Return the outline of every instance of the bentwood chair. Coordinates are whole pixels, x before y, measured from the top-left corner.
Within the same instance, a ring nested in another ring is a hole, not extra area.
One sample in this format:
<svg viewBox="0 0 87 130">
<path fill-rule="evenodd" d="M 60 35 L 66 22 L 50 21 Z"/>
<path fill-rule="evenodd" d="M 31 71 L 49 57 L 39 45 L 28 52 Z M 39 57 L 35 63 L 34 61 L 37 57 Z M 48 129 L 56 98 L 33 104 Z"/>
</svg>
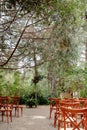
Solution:
<svg viewBox="0 0 87 130">
<path fill-rule="evenodd" d="M 50 113 L 49 120 L 51 118 L 52 114 L 53 111 L 57 111 L 59 108 L 59 104 L 60 98 L 49 98 L 50 104 Z"/>
<path fill-rule="evenodd" d="M 80 106 L 80 102 L 72 102 L 70 101 L 71 102 L 67 101 L 62 100 L 64 101 L 60 100 L 59 105 L 59 109 L 61 105 L 62 106 L 73 108 L 79 108 Z M 54 127 L 56 127 L 56 123 L 59 116 L 60 118 L 61 113 L 60 109 L 58 110 L 57 108 L 57 110 L 54 114 Z"/>
<path fill-rule="evenodd" d="M 9 104 L 9 97 L 5 96 L 7 97 L 0 97 L 1 102 L 1 106 L 0 110 L 2 113 L 2 120 L 3 122 L 3 117 L 6 116 L 7 117 L 7 121 L 9 124 L 9 119 L 12 123 L 12 108 Z"/>
<path fill-rule="evenodd" d="M 12 106 L 13 109 L 15 109 L 15 116 L 19 117 L 19 112 L 21 109 L 21 115 L 23 115 L 23 107 L 24 106 L 20 105 L 20 96 L 12 96 L 11 98 L 11 102 L 10 102 Z"/>
<path fill-rule="evenodd" d="M 58 130 L 87 130 L 87 108 L 70 108 L 62 106 L 60 106 L 61 112 L 62 112 L 62 116 L 64 120 L 60 122 L 60 119 L 58 119 Z M 82 115 L 83 113 L 82 118 L 79 118 L 79 114 L 81 113 Z M 67 125 L 67 119 L 68 121 L 71 125 Z M 63 123 L 63 127 L 61 129 L 61 123 Z"/>
<path fill-rule="evenodd" d="M 3 118 L 5 111 L 5 110 L 2 105 L 2 98 L 0 96 L 0 111 L 2 119 L 2 123 L 3 122 Z"/>
</svg>

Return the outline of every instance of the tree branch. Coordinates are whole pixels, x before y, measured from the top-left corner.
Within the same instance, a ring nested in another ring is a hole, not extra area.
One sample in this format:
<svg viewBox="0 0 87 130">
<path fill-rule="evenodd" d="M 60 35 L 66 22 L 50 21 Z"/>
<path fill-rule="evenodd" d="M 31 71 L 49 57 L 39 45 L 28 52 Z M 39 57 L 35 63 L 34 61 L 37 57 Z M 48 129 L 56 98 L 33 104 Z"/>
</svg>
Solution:
<svg viewBox="0 0 87 130">
<path fill-rule="evenodd" d="M 7 60 L 7 61 L 0 65 L 0 66 L 4 66 L 5 65 L 9 62 L 16 50 L 18 46 L 23 35 L 25 31 L 26 27 L 26 26 L 28 23 L 29 19 L 28 19 L 26 24 L 20 36 L 14 49 L 11 54 Z"/>
</svg>

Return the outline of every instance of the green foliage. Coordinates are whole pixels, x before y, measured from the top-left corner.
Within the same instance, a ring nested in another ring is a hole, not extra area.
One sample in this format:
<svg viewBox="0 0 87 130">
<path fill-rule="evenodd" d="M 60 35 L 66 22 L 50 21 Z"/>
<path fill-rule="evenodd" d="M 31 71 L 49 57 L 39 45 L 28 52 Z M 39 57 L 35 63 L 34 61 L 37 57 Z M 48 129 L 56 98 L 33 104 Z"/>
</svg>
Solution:
<svg viewBox="0 0 87 130">
<path fill-rule="evenodd" d="M 80 90 L 80 97 L 87 98 L 87 86 L 86 84 L 83 88 L 83 89 Z"/>
<path fill-rule="evenodd" d="M 11 93 L 11 88 L 13 84 L 13 79 L 12 74 L 9 74 L 11 73 L 7 70 L 0 70 L 0 95 L 5 96 L 9 96 Z"/>
<path fill-rule="evenodd" d="M 12 94 L 16 95 L 20 95 L 20 94 L 19 90 L 20 92 L 21 82 L 22 82 L 20 77 L 20 73 L 19 72 L 15 72 L 13 78 L 14 78 L 13 87 L 12 88 L 14 89 L 14 93 Z"/>
<path fill-rule="evenodd" d="M 31 108 L 35 106 L 36 108 L 37 106 L 37 101 L 33 98 L 28 98 L 26 101 L 26 105 L 30 107 Z"/>
<path fill-rule="evenodd" d="M 20 104 L 26 104 L 26 100 L 27 100 L 25 95 L 21 95 L 20 98 Z"/>
<path fill-rule="evenodd" d="M 3 72 L 4 71 L 0 70 L 0 94 L 1 96 L 3 92 L 2 92 L 4 87 L 5 87 L 4 79 Z"/>
<path fill-rule="evenodd" d="M 81 22 L 81 18 L 83 14 L 83 11 L 87 10 L 86 9 L 86 0 L 82 1 L 82 0 L 77 1 L 73 0 L 75 1 L 67 0 L 60 0 L 62 1 L 58 0 L 20 0 L 22 1 L 14 0 L 8 0 L 6 1 L 4 0 L 5 6 L 7 6 L 7 8 L 11 8 L 14 7 L 16 8 L 14 9 L 19 9 L 15 7 L 21 7 L 20 8 L 20 10 L 28 13 L 33 12 L 34 12 L 35 15 L 34 16 L 36 20 L 38 15 L 40 19 L 41 18 L 45 18 L 46 19 L 41 22 L 44 23 L 48 25 L 49 25 L 54 22 L 59 24 L 60 20 L 62 25 L 67 24 L 69 24 L 70 27 L 72 23 L 73 24 L 75 25 L 75 24 L 79 25 Z"/>
<path fill-rule="evenodd" d="M 46 97 L 42 94 L 43 95 L 38 96 L 38 104 L 41 105 L 48 105 L 49 104 L 48 97 Z"/>
<path fill-rule="evenodd" d="M 80 91 L 80 96 L 83 97 L 87 97 L 87 67 L 83 70 L 84 80 L 84 85 L 82 89 Z"/>
<path fill-rule="evenodd" d="M 20 82 L 21 84 L 20 79 L 20 73 L 19 72 L 15 72 L 15 73 L 11 71 L 11 72 L 7 70 L 8 71 L 4 70 L 1 70 L 0 73 L 0 95 L 5 96 L 18 95 L 20 95 L 20 91 L 19 93 L 20 89 Z"/>
<path fill-rule="evenodd" d="M 18 0 L 8 0 L 7 2 L 8 2 L 9 5 L 11 5 L 16 8 L 17 5 L 19 5 L 22 10 L 27 11 L 27 12 L 36 11 L 36 13 L 40 13 L 40 10 L 43 10 L 45 8 L 45 6 L 49 5 L 49 3 L 51 0 L 48 1 L 48 0 L 46 0 L 44 1 L 44 0 L 21 0 L 21 1 L 18 1 Z M 39 9 L 41 9 L 39 10 Z M 9 7 L 10 7 L 10 6 Z"/>
<path fill-rule="evenodd" d="M 68 70 L 63 74 L 63 78 L 60 78 L 59 82 L 58 83 L 59 87 L 57 88 L 61 90 L 59 91 L 70 92 L 80 91 L 80 89 L 82 89 L 84 85 L 84 73 L 82 72 L 85 72 L 81 69 L 78 69 L 78 67 L 73 68 L 75 67 L 72 68 Z"/>
<path fill-rule="evenodd" d="M 35 95 L 34 86 L 31 87 L 29 87 L 29 90 L 27 94 L 21 95 L 20 103 L 23 104 L 25 104 L 31 107 L 34 106 L 37 106 L 38 104 L 41 105 L 45 104 L 49 104 L 48 99 L 48 97 L 45 92 L 44 94 L 40 88 L 38 88 L 37 95 L 37 100 L 36 102 Z M 39 87 L 39 86 L 38 85 L 38 87 Z M 32 105 L 33 106 L 31 106 L 31 105 Z"/>
</svg>

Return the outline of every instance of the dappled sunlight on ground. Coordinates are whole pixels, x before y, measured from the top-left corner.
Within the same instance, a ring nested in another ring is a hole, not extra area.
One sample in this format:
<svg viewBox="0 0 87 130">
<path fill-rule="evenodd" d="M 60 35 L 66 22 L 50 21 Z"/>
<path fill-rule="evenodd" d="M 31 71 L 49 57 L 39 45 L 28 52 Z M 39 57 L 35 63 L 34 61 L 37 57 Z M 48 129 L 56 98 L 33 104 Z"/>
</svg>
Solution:
<svg viewBox="0 0 87 130">
<path fill-rule="evenodd" d="M 33 116 L 32 119 L 46 119 L 46 116 Z"/>
</svg>

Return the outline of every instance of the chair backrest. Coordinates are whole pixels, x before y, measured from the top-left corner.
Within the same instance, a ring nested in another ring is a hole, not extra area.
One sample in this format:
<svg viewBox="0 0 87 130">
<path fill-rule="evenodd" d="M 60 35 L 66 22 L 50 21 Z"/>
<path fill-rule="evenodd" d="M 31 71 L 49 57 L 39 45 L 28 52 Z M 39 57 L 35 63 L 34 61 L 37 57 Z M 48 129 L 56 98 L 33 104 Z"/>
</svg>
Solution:
<svg viewBox="0 0 87 130">
<path fill-rule="evenodd" d="M 83 107 L 87 107 L 87 100 L 85 100 L 83 106 Z"/>
<path fill-rule="evenodd" d="M 80 106 L 80 102 L 68 102 L 60 101 L 59 105 L 60 103 L 60 107 L 61 106 L 74 108 L 79 108 Z"/>
<path fill-rule="evenodd" d="M 15 105 L 19 105 L 20 101 L 20 96 L 12 96 L 11 99 L 11 104 Z"/>
<path fill-rule="evenodd" d="M 71 101 L 75 101 L 77 99 L 75 98 L 64 98 L 65 101 L 68 101 L 66 100 Z"/>
<path fill-rule="evenodd" d="M 49 98 L 50 103 L 50 107 L 52 107 L 56 106 L 57 107 L 59 103 L 60 99 L 61 98 Z"/>
<path fill-rule="evenodd" d="M 83 107 L 84 107 L 85 102 L 86 104 L 87 98 L 80 98 L 78 99 L 82 108 Z"/>
<path fill-rule="evenodd" d="M 1 98 L 0 96 L 0 101 L 1 107 L 3 107 L 7 109 L 8 109 L 9 105 L 9 97 L 7 96 L 2 96 Z"/>
<path fill-rule="evenodd" d="M 87 98 L 79 97 L 79 100 L 87 100 Z"/>
<path fill-rule="evenodd" d="M 81 125 L 84 129 L 85 130 L 87 130 L 87 108 L 70 108 L 62 106 L 60 106 L 60 108 L 63 114 L 64 118 L 64 130 L 66 130 L 66 119 L 65 121 L 66 118 L 71 122 L 72 126 L 72 130 L 76 130 L 74 129 L 79 130 L 80 130 Z M 83 117 L 78 120 L 78 117 L 81 113 L 82 116 Z M 72 115 L 74 116 L 71 116 Z"/>
<path fill-rule="evenodd" d="M 1 99 L 2 104 L 8 104 L 9 102 L 9 97 L 5 96 L 2 96 Z"/>
</svg>

